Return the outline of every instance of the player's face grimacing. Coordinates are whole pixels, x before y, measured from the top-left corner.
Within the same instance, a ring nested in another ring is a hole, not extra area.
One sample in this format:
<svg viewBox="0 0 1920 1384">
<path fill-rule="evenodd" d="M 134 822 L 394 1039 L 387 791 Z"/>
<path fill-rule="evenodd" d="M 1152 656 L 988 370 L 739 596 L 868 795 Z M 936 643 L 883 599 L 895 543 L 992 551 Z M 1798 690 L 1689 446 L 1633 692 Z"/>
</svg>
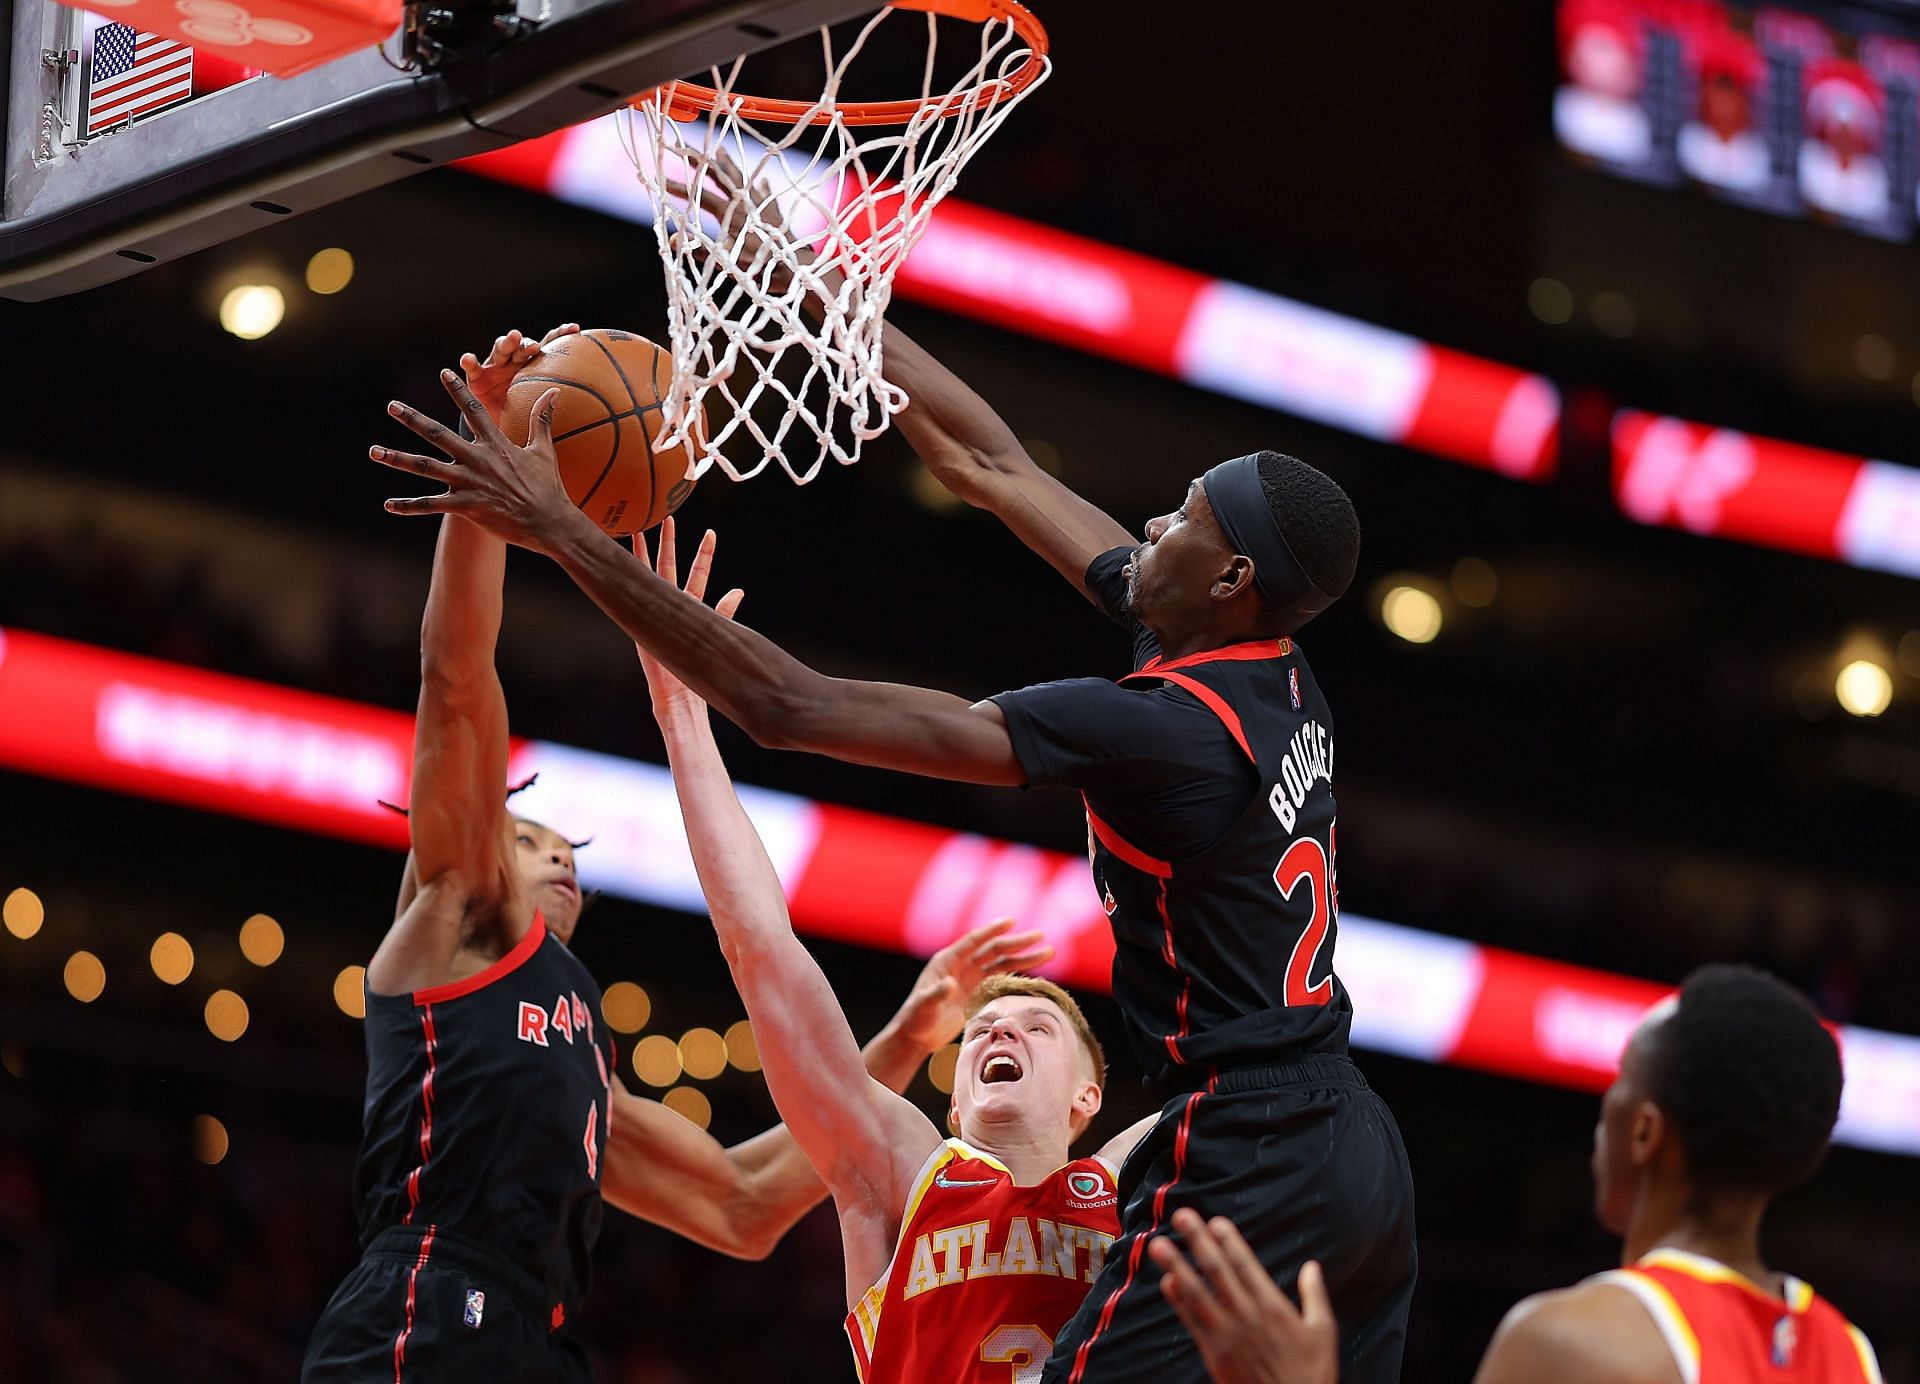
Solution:
<svg viewBox="0 0 1920 1384">
<path fill-rule="evenodd" d="M 954 1077 L 953 1112 L 962 1137 L 971 1140 L 1016 1126 L 1030 1134 L 1043 1133 L 1056 1124 L 1068 1144 L 1081 1133 L 1100 1107 L 1101 1093 L 1085 1049 L 1066 1016 L 1052 1000 L 1032 995 L 1007 995 L 987 1003 L 969 1019 L 963 1034 Z"/>
<path fill-rule="evenodd" d="M 1202 620 L 1213 583 L 1233 554 L 1213 513 L 1200 479 L 1190 483 L 1179 509 L 1147 521 L 1145 539 L 1127 563 L 1126 613 L 1157 632 L 1186 629 Z"/>
<path fill-rule="evenodd" d="M 521 874 L 535 905 L 544 917 L 548 929 L 561 943 L 569 943 L 578 921 L 582 906 L 582 893 L 575 874 L 573 847 L 567 838 L 538 823 L 523 819 L 515 819 L 517 859 Z"/>
</svg>

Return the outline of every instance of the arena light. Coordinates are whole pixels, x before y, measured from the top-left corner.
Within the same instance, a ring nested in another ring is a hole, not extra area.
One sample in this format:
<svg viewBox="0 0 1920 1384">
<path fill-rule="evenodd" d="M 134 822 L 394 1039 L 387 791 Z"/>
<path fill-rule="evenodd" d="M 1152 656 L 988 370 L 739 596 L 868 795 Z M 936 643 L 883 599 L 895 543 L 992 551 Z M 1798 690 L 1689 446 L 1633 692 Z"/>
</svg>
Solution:
<svg viewBox="0 0 1920 1384">
<path fill-rule="evenodd" d="M 0 630 L 0 765 L 405 850 L 405 821 L 354 794 L 353 786 L 380 783 L 388 800 L 405 801 L 411 717 L 12 630 Z M 738 792 L 776 864 L 796 926 L 814 937 L 926 956 L 973 926 L 1010 914 L 1044 930 L 1057 955 L 1045 971 L 1062 983 L 1100 993 L 1109 986 L 1114 947 L 1109 923 L 1079 857 L 741 785 Z M 1592 1091 L 1610 1081 L 1627 1034 L 1671 986 L 1529 956 L 1345 912 L 1339 916 L 1337 966 L 1355 1000 L 1355 1046 Z M 598 832 L 597 844 L 581 854 L 582 883 L 614 895 L 705 916 L 670 777 L 664 768 L 545 742 L 514 741 L 508 777 L 540 776 L 525 810 L 565 831 Z M 1920 1155 L 1920 1038 L 1839 1025 L 1847 1076 L 1837 1141 L 1892 1152 Z M 657 1033 L 635 1047 L 660 1058 L 663 1090 L 679 1079 L 679 1045 Z M 333 995 L 344 1012 L 360 1018 L 363 968 L 350 965 L 335 978 Z M 323 747 L 352 750 L 353 768 L 312 752 Z"/>
<path fill-rule="evenodd" d="M 222 1122 L 212 1115 L 200 1114 L 194 1117 L 192 1124 L 192 1140 L 195 1160 L 205 1165 L 214 1166 L 222 1162 L 227 1155 L 230 1145 L 228 1131 Z"/>
<path fill-rule="evenodd" d="M 613 1030 L 620 1033 L 635 1033 L 643 1030 L 651 1014 L 651 1003 L 646 991 L 631 981 L 618 981 L 610 985 L 602 992 L 602 1016 Z"/>
<path fill-rule="evenodd" d="M 225 1042 L 235 1042 L 246 1032 L 250 1018 L 249 1009 L 242 997 L 230 989 L 218 989 L 209 996 L 204 1007 L 205 1025 L 213 1036 Z"/>
<path fill-rule="evenodd" d="M 635 1076 L 645 1084 L 659 1088 L 671 1087 L 682 1075 L 683 1065 L 679 1047 L 674 1040 L 663 1035 L 655 1034 L 642 1038 L 634 1048 L 631 1061 Z"/>
<path fill-rule="evenodd" d="M 738 1070 L 749 1073 L 758 1072 L 762 1066 L 755 1037 L 750 1022 L 743 1019 L 731 1024 L 724 1035 L 729 1062 Z"/>
<path fill-rule="evenodd" d="M 245 920 L 239 932 L 239 943 L 242 953 L 251 964 L 264 968 L 272 965 L 282 955 L 284 948 L 284 932 L 276 920 L 265 914 L 254 914 Z"/>
<path fill-rule="evenodd" d="M 45 911 L 42 901 L 34 891 L 23 886 L 10 890 L 0 908 L 0 918 L 9 933 L 22 940 L 30 939 L 39 933 L 44 923 Z"/>
<path fill-rule="evenodd" d="M 1867 659 L 1857 659 L 1844 666 L 1836 676 L 1834 688 L 1836 699 L 1843 710 L 1856 717 L 1865 718 L 1877 717 L 1885 711 L 1891 703 L 1892 681 L 1888 671 L 1877 663 Z"/>
<path fill-rule="evenodd" d="M 1450 585 L 1453 595 L 1464 605 L 1474 608 L 1484 608 L 1491 605 L 1497 596 L 1499 586 L 1497 572 L 1490 562 L 1478 557 L 1471 556 L 1460 559 L 1454 566 L 1450 578 Z"/>
<path fill-rule="evenodd" d="M 720 1033 L 710 1028 L 697 1027 L 684 1034 L 678 1044 L 681 1062 L 687 1076 L 697 1080 L 711 1080 L 724 1072 L 728 1064 L 728 1051 L 726 1042 Z"/>
<path fill-rule="evenodd" d="M 68 992 L 73 998 L 83 1003 L 91 1003 L 103 993 L 106 981 L 105 967 L 98 957 L 89 951 L 79 950 L 70 956 L 63 969 L 63 981 Z"/>
<path fill-rule="evenodd" d="M 247 284 L 233 287 L 222 298 L 218 311 L 218 318 L 223 329 L 243 340 L 256 340 L 268 335 L 279 326 L 283 319 L 285 310 L 284 296 L 278 288 L 264 284 Z"/>
<path fill-rule="evenodd" d="M 344 1014 L 353 1019 L 365 1019 L 365 968 L 357 963 L 343 967 L 337 974 L 332 985 L 332 994 L 335 1005 Z"/>
<path fill-rule="evenodd" d="M 704 1130 L 710 1125 L 712 1114 L 711 1103 L 705 1094 L 695 1088 L 682 1086 L 668 1091 L 661 1098 L 662 1105 Z"/>
<path fill-rule="evenodd" d="M 1440 633 L 1443 623 L 1443 613 L 1439 602 L 1432 594 L 1417 586 L 1397 583 L 1388 589 L 1381 601 L 1381 617 L 1387 629 L 1397 637 L 1409 643 L 1424 644 L 1432 642 Z"/>
<path fill-rule="evenodd" d="M 191 975 L 194 963 L 193 949 L 189 941 L 179 933 L 169 931 L 158 935 L 150 949 L 150 965 L 156 977 L 169 986 L 176 986 L 182 983 Z"/>
<path fill-rule="evenodd" d="M 305 272 L 305 281 L 309 290 L 317 295 L 328 296 L 342 292 L 351 282 L 355 267 L 352 255 L 344 248 L 330 247 L 317 252 L 309 259 Z"/>
</svg>

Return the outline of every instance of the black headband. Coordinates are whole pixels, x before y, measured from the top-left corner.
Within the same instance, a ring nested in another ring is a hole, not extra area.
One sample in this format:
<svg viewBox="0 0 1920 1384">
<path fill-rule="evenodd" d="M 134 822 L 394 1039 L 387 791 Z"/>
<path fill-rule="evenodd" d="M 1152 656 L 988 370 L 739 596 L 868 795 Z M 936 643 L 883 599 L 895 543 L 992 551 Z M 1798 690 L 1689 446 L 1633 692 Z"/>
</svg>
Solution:
<svg viewBox="0 0 1920 1384">
<path fill-rule="evenodd" d="M 1257 455 L 1248 455 L 1217 464 L 1201 480 L 1210 506 L 1231 548 L 1252 560 L 1254 586 L 1269 610 L 1281 618 L 1289 634 L 1332 604 L 1335 598 L 1316 587 L 1291 549 L 1261 486 Z"/>
</svg>

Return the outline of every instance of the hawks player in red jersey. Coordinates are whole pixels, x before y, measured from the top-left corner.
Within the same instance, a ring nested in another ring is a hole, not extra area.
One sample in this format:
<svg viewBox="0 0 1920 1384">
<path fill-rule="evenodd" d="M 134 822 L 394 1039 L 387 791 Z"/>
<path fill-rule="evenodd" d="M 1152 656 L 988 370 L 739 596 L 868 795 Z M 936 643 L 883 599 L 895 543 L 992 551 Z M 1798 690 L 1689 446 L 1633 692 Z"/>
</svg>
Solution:
<svg viewBox="0 0 1920 1384">
<path fill-rule="evenodd" d="M 1071 995 L 1046 980 L 1011 976 L 991 977 L 969 998 L 948 1120 L 960 1137 L 944 1140 L 924 1112 L 866 1073 L 848 1023 L 823 973 L 792 930 L 780 882 L 734 791 L 714 740 L 706 703 L 641 650 L 696 865 L 722 948 L 755 1028 L 770 1090 L 790 1129 L 835 1198 L 842 1230 L 851 1341 L 864 1384 L 1022 1384 L 1039 1378 L 1060 1329 L 1078 1309 L 1120 1229 L 1115 1173 L 1153 1119 L 1134 1125 L 1089 1158 L 1070 1160 L 1070 1147 L 1100 1108 L 1106 1065 L 1098 1043 Z M 703 597 L 714 547 L 709 532 L 690 567 L 686 592 Z M 677 580 L 672 519 L 662 529 L 658 572 Z M 741 599 L 736 590 L 717 605 L 729 617 Z"/>
<path fill-rule="evenodd" d="M 1842 1077 L 1838 1048 L 1803 997 L 1769 975 L 1743 966 L 1708 966 L 1697 971 L 1636 1030 L 1602 1105 L 1593 1158 L 1598 1217 L 1624 1239 L 1623 1266 L 1568 1289 L 1529 1297 L 1509 1313 L 1483 1359 L 1475 1384 L 1480 1384 L 1874 1384 L 1881 1384 L 1877 1361 L 1867 1337 L 1802 1281 L 1768 1268 L 1758 1254 L 1759 1226 L 1772 1197 L 1810 1176 L 1824 1156 L 1839 1109 Z M 1303 1312 L 1280 1295 L 1229 1221 L 1181 1211 L 1174 1220 L 1187 1252 L 1164 1236 L 1149 1251 L 1165 1274 L 1161 1288 L 1195 1338 L 1215 1384 L 1336 1384 L 1335 1328 L 1318 1274 L 1302 1274 Z"/>
<path fill-rule="evenodd" d="M 1839 1109 L 1842 1079 L 1838 1047 L 1804 998 L 1772 976 L 1744 967 L 1708 966 L 1687 977 L 1676 999 L 1657 1008 L 1636 1031 L 1602 1105 L 1593 1158 L 1597 1213 L 1605 1227 L 1624 1236 L 1622 1268 L 1518 1304 L 1497 1333 L 1477 1376 L 1477 1384 L 1513 1384 L 1548 1377 L 1567 1384 L 1880 1384 L 1879 1368 L 1867 1338 L 1803 1282 L 1767 1267 L 1759 1252 L 1760 1223 L 1773 1196 L 1809 1178 L 1824 1156 Z"/>
</svg>

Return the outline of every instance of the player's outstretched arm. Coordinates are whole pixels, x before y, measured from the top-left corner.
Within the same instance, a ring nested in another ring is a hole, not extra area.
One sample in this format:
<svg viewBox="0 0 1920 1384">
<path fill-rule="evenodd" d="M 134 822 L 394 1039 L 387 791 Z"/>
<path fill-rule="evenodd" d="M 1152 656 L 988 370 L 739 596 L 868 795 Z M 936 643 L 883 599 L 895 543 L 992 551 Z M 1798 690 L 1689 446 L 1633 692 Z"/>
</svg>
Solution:
<svg viewBox="0 0 1920 1384">
<path fill-rule="evenodd" d="M 782 1124 L 729 1148 L 657 1102 L 631 1094 L 616 1081 L 613 1096 L 615 1109 L 604 1164 L 602 1192 L 608 1203 L 632 1215 L 663 1226 L 716 1251 L 747 1259 L 763 1259 L 797 1220 L 826 1195 L 826 1186 L 789 1130 Z M 903 1091 L 927 1057 L 961 1030 L 965 997 L 990 973 L 1036 966 L 1052 956 L 1037 931 L 1015 932 L 1009 919 L 974 929 L 930 958 L 898 1012 L 861 1053 L 869 1075 L 895 1092 Z"/>
<path fill-rule="evenodd" d="M 737 626 L 660 577 L 574 507 L 560 483 L 550 437 L 552 392 L 535 408 L 532 437 L 525 448 L 509 442 L 460 379 L 449 370 L 441 378 L 475 433 L 472 441 L 396 400 L 388 411 L 453 461 L 375 447 L 370 456 L 380 464 L 446 484 L 443 494 L 386 501 L 388 511 L 402 515 L 457 514 L 512 542 L 550 555 L 629 636 L 704 699 L 766 746 L 810 751 L 861 764 L 974 783 L 1017 786 L 1027 781 L 999 708 L 928 689 L 827 677 L 809 668 L 762 636 Z"/>
<path fill-rule="evenodd" d="M 1136 545 L 1137 539 L 1114 519 L 1039 467 L 993 408 L 957 376 L 898 327 L 888 323 L 883 338 L 885 378 L 905 391 L 910 403 L 893 421 L 936 479 L 959 500 L 992 513 L 1090 600 L 1101 603 L 1085 580 L 1092 559 L 1115 547 Z"/>
<path fill-rule="evenodd" d="M 941 1139 L 924 1113 L 870 1076 L 841 1007 L 818 964 L 793 932 L 780 880 L 731 783 L 713 737 L 707 707 L 687 686 L 643 650 L 642 654 L 697 872 L 722 949 L 755 1031 L 769 1088 L 792 1134 L 835 1198 L 842 1222 L 850 1295 L 865 1289 L 886 1262 L 913 1177 Z M 705 589 L 714 544 L 709 534 L 691 564 L 686 596 L 697 603 Z M 671 530 L 663 529 L 658 572 L 670 586 L 676 575 Z M 739 605 L 740 591 L 722 597 L 716 609 L 723 620 Z"/>
<path fill-rule="evenodd" d="M 411 847 L 395 917 L 404 921 L 388 934 L 369 965 L 368 982 L 377 993 L 399 993 L 441 980 L 475 912 L 525 910 L 514 854 L 511 820 L 503 805 L 509 744 L 507 710 L 494 659 L 502 611 L 505 546 L 500 539 L 457 517 L 443 519 L 421 631 L 421 682 L 417 711 L 409 812 Z M 497 339 L 484 364 L 469 353 L 462 360 L 482 408 L 495 408 L 512 373 L 538 352 L 540 345 L 514 331 Z M 428 896 L 419 909 L 413 906 L 424 890 Z"/>
</svg>

